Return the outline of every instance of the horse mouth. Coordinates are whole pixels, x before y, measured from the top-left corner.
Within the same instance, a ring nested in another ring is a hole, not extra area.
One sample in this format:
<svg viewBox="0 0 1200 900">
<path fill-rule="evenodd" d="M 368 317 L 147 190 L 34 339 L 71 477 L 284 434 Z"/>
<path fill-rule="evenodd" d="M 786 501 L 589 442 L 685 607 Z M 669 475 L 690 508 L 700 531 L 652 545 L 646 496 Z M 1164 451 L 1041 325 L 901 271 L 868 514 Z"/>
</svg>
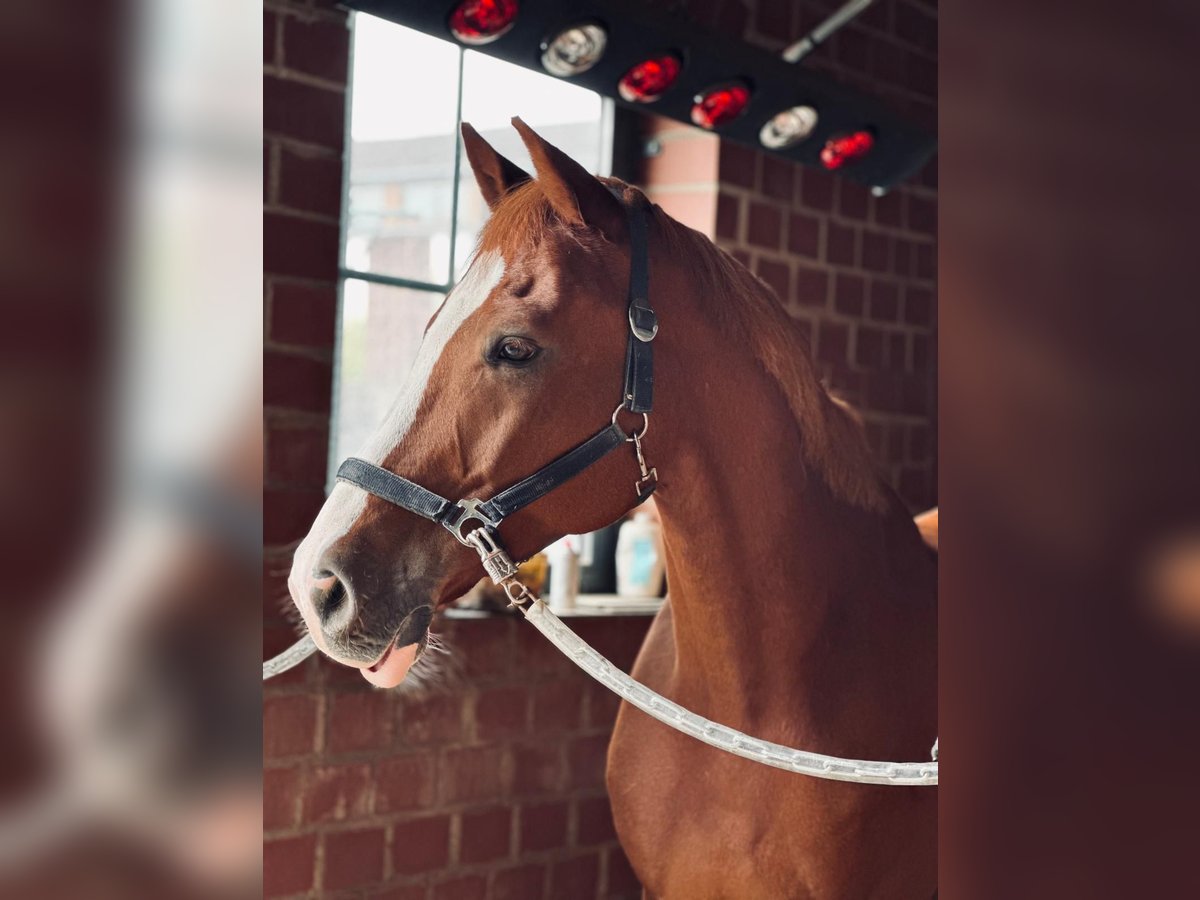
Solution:
<svg viewBox="0 0 1200 900">
<path fill-rule="evenodd" d="M 366 667 L 366 671 L 375 673 L 379 671 L 387 662 L 395 651 L 406 646 L 413 646 L 413 643 L 406 644 L 402 643 L 398 640 L 394 640 L 387 648 L 377 662 L 370 666 Z M 414 643 L 416 647 L 415 657 L 419 658 L 426 648 L 428 635 L 427 634 Z"/>
<path fill-rule="evenodd" d="M 419 606 L 408 614 L 378 660 L 370 666 L 360 670 L 367 681 L 379 687 L 391 688 L 399 684 L 428 645 L 428 631 L 432 616 L 432 609 L 428 606 Z"/>
</svg>

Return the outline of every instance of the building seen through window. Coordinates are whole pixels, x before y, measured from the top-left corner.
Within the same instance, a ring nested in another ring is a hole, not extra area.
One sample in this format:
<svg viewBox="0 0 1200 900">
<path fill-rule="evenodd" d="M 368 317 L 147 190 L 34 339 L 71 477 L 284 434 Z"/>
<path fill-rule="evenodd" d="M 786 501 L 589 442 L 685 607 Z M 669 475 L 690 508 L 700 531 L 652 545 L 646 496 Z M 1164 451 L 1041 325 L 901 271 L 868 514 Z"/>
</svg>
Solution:
<svg viewBox="0 0 1200 900">
<path fill-rule="evenodd" d="M 332 468 L 364 445 L 398 394 L 416 354 L 426 322 L 465 270 L 488 212 L 461 151 L 458 126 L 469 121 L 497 150 L 530 172 L 533 166 L 509 119 L 517 114 L 549 141 L 596 174 L 609 174 L 611 150 L 611 104 L 599 95 L 557 79 L 492 58 L 402 26 L 360 13 L 354 15 L 354 42 L 342 264 L 342 293 L 331 460 Z"/>
</svg>

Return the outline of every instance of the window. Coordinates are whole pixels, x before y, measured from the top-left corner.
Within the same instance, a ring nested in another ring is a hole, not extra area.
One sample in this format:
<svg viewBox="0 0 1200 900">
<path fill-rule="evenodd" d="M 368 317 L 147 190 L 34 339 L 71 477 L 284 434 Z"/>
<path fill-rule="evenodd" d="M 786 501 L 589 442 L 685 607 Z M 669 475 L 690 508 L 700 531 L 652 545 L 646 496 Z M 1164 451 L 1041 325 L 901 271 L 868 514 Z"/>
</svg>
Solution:
<svg viewBox="0 0 1200 900">
<path fill-rule="evenodd" d="M 393 403 L 414 359 L 427 320 L 466 267 L 487 211 L 459 145 L 458 123 L 468 120 L 503 154 L 531 172 L 531 162 L 509 120 L 516 114 L 594 173 L 610 173 L 612 104 L 591 91 L 359 12 L 355 15 L 346 202 L 341 266 L 341 307 L 331 453 L 331 469 L 361 448 Z"/>
</svg>

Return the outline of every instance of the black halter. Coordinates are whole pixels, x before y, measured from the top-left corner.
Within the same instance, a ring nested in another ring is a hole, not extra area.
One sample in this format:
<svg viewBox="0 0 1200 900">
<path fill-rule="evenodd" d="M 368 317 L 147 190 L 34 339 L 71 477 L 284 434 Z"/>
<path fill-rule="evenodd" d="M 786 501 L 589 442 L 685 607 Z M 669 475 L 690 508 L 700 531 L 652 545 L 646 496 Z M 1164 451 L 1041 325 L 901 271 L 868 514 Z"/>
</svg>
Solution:
<svg viewBox="0 0 1200 900">
<path fill-rule="evenodd" d="M 503 520 L 584 471 L 623 443 L 633 442 L 642 477 L 635 483 L 639 504 L 657 487 L 657 470 L 646 468 L 641 447 L 653 401 L 653 365 L 652 342 L 659 329 L 648 295 L 649 282 L 645 201 L 640 198 L 627 206 L 631 253 L 628 310 L 629 331 L 626 356 L 623 395 L 610 424 L 573 449 L 561 455 L 531 475 L 485 501 L 470 499 L 451 501 L 403 477 L 358 458 L 348 458 L 339 468 L 336 479 L 349 483 L 420 516 L 443 525 L 459 541 L 478 550 L 490 575 L 497 577 L 488 557 L 499 555 L 495 532 Z M 643 429 L 628 436 L 617 422 L 621 410 L 643 414 Z M 465 527 L 473 521 L 478 526 L 468 531 Z M 620 190 L 609 188 L 620 201 Z"/>
</svg>

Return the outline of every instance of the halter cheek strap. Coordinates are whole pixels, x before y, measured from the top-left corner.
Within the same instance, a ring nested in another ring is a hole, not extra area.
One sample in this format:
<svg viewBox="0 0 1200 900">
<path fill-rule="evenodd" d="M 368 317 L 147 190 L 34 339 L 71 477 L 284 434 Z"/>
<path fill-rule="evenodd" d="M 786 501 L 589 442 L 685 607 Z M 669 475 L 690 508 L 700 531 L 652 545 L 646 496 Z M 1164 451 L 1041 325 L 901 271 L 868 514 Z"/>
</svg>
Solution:
<svg viewBox="0 0 1200 900">
<path fill-rule="evenodd" d="M 494 535 L 504 519 L 561 486 L 626 442 L 633 442 L 641 476 L 635 486 L 639 503 L 645 500 L 657 486 L 657 471 L 646 467 L 642 445 L 653 403 L 653 341 L 659 327 L 648 297 L 649 277 L 645 201 L 640 198 L 626 206 L 630 241 L 630 274 L 627 318 L 629 322 L 622 401 L 613 415 L 611 423 L 579 445 L 488 500 L 464 499 L 454 502 L 406 478 L 358 458 L 347 458 L 338 470 L 337 479 L 356 486 L 410 512 L 444 526 L 459 542 L 476 548 L 493 578 L 510 566 Z M 628 436 L 616 421 L 621 410 L 643 414 L 643 428 Z M 621 190 L 609 186 L 610 191 L 621 201 Z"/>
<path fill-rule="evenodd" d="M 657 318 L 649 302 L 649 281 L 646 216 L 639 203 L 628 206 L 631 253 L 628 306 L 630 331 L 627 342 L 623 404 L 632 413 L 648 413 L 652 410 L 654 380 L 652 342 L 658 332 Z M 619 200 L 621 195 L 614 190 Z"/>
</svg>

